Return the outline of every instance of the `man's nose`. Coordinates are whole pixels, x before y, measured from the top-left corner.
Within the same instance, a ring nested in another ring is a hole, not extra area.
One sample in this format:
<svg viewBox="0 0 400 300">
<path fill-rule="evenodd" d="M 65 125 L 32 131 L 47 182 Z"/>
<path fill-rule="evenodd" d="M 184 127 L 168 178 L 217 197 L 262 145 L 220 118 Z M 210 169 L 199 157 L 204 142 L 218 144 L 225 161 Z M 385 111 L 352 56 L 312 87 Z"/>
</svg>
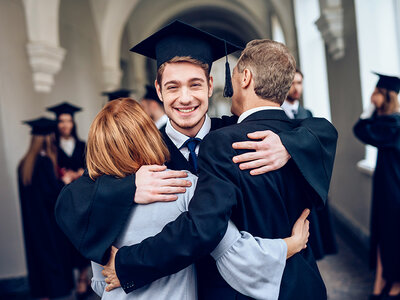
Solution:
<svg viewBox="0 0 400 300">
<path fill-rule="evenodd" d="M 189 88 L 187 87 L 182 87 L 180 101 L 183 104 L 189 104 L 192 100 L 193 97 L 191 92 Z"/>
</svg>

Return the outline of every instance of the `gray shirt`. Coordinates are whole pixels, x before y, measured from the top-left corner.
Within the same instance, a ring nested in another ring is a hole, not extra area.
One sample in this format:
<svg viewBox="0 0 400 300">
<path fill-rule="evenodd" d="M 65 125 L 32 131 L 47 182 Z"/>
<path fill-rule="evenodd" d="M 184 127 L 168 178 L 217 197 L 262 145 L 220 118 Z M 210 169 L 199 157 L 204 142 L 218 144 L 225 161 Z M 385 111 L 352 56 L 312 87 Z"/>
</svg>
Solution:
<svg viewBox="0 0 400 300">
<path fill-rule="evenodd" d="M 226 234 L 217 247 L 211 254 L 215 260 L 219 271 L 223 278 L 235 289 L 241 293 L 256 299 L 278 299 L 280 284 L 286 261 L 287 247 L 285 242 L 281 239 L 265 239 L 255 238 L 246 232 L 239 232 L 235 225 L 230 220 Z M 165 225 L 174 220 L 183 212 L 187 210 L 195 189 L 197 177 L 189 173 L 188 180 L 192 181 L 192 186 L 183 194 L 178 194 L 178 200 L 173 202 L 158 202 L 146 205 L 138 205 L 133 208 L 126 225 L 114 245 L 118 248 L 138 243 L 148 237 L 153 236 L 160 232 Z M 191 265 L 177 273 L 161 278 L 146 286 L 127 294 L 120 287 L 109 292 L 104 291 L 106 284 L 101 273 L 102 267 L 96 263 L 92 262 L 93 275 L 92 282 L 92 288 L 103 300 L 110 299 L 116 300 L 140 299 L 183 299 L 192 300 L 197 299 L 196 279 L 195 266 Z"/>
</svg>

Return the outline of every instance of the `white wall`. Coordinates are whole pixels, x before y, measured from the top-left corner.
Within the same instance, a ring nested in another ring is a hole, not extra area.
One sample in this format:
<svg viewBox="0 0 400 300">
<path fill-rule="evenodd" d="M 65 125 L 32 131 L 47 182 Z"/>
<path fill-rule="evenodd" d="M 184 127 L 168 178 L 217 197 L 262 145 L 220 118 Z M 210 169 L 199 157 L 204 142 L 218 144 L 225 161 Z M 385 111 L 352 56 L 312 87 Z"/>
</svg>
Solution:
<svg viewBox="0 0 400 300">
<path fill-rule="evenodd" d="M 84 111 L 77 114 L 78 133 L 84 140 L 87 136 L 89 125 L 100 108 L 103 100 L 99 93 L 102 91 L 101 62 L 96 32 L 94 26 L 88 1 L 76 0 L 62 0 L 60 7 L 60 45 L 67 50 L 62 69 L 55 77 L 55 84 L 50 94 L 41 94 L 33 91 L 32 75 L 26 50 L 27 38 L 25 20 L 22 1 L 4 0 L 0 2 L 0 36 L 2 44 L 0 50 L 0 187 L 0 279 L 16 277 L 26 275 L 22 229 L 16 175 L 17 164 L 27 149 L 29 141 L 29 129 L 26 125 L 22 125 L 21 121 L 34 118 L 44 114 L 48 116 L 53 116 L 44 112 L 46 107 L 57 103 L 66 100 L 83 107 Z"/>
<path fill-rule="evenodd" d="M 400 32 L 399 23 L 400 19 L 399 12 L 399 0 L 370 0 L 368 1 L 356 0 L 355 5 L 359 54 L 359 59 L 363 107 L 366 108 L 370 103 L 370 97 L 378 80 L 377 76 L 370 72 L 373 71 L 389 75 L 400 75 L 400 60 L 399 56 L 400 50 L 399 32 Z M 377 153 L 376 148 L 367 145 L 365 159 L 359 162 L 359 166 L 363 169 L 368 170 L 373 170 L 375 166 Z"/>
<path fill-rule="evenodd" d="M 298 34 L 297 38 L 299 50 L 300 68 L 304 76 L 303 85 L 304 89 L 303 94 L 304 106 L 312 111 L 314 117 L 323 117 L 331 121 L 330 101 L 329 96 L 325 49 L 324 43 L 315 23 L 320 16 L 319 4 L 318 0 L 295 0 L 294 3 L 296 29 Z"/>
</svg>

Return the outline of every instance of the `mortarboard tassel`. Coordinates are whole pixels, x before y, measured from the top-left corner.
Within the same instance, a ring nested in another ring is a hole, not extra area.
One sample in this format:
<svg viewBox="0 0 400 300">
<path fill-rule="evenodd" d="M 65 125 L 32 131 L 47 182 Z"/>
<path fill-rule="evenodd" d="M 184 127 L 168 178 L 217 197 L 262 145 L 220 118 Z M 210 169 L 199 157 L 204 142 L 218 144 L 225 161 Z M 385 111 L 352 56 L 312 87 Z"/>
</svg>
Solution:
<svg viewBox="0 0 400 300">
<path fill-rule="evenodd" d="M 225 97 L 232 97 L 233 95 L 233 88 L 231 79 L 231 75 L 230 68 L 228 60 L 227 48 L 226 41 L 225 42 L 226 61 L 225 66 L 225 85 L 223 95 Z"/>
</svg>

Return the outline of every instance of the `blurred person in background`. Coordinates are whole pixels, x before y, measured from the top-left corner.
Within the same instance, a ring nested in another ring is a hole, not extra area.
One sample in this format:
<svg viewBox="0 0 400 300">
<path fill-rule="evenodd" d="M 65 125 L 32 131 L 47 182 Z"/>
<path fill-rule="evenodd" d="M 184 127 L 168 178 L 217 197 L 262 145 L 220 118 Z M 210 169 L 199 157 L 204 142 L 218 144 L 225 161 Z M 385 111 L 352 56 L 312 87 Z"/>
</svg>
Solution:
<svg viewBox="0 0 400 300">
<path fill-rule="evenodd" d="M 73 105 L 67 102 L 64 102 L 57 105 L 47 108 L 47 110 L 55 113 L 57 122 L 57 129 L 55 134 L 55 138 L 57 149 L 57 158 L 58 170 L 60 173 L 60 177 L 66 174 L 74 180 L 75 180 L 81 176 L 85 167 L 85 142 L 78 138 L 76 124 L 74 118 L 74 113 L 81 111 L 81 108 Z M 76 292 L 78 298 L 83 298 L 87 293 L 91 292 L 90 285 L 90 280 L 88 274 L 90 261 L 86 259 L 71 245 L 70 245 L 73 267 L 79 270 L 78 280 Z"/>
<path fill-rule="evenodd" d="M 74 179 L 79 178 L 83 173 L 85 166 L 85 142 L 80 140 L 77 135 L 76 124 L 74 118 L 75 113 L 82 110 L 78 107 L 66 102 L 61 103 L 61 104 L 47 108 L 47 110 L 56 113 L 57 123 L 56 140 L 58 159 L 58 165 L 62 173 L 69 172 Z"/>
<path fill-rule="evenodd" d="M 354 125 L 354 133 L 360 141 L 378 148 L 378 154 L 375 171 L 373 177 L 373 193 L 371 216 L 371 262 L 371 267 L 377 267 L 373 292 L 369 299 L 400 299 L 400 178 L 400 119 L 398 95 L 400 88 L 400 78 L 374 73 L 379 76 L 379 80 L 371 96 L 371 105 L 360 117 L 359 121 Z"/>
<path fill-rule="evenodd" d="M 162 102 L 159 98 L 157 94 L 156 90 L 154 86 L 146 85 L 146 93 L 143 97 L 140 103 L 145 112 L 150 116 L 153 121 L 154 121 L 157 128 L 160 129 L 165 126 L 168 120 L 168 116 L 165 114 L 164 107 Z"/>
<path fill-rule="evenodd" d="M 313 252 L 315 258 L 318 260 L 322 259 L 325 255 L 336 254 L 338 250 L 331 216 L 329 207 L 328 198 L 324 207 L 318 210 L 313 209 L 310 214 L 310 235 L 309 244 Z M 300 103 L 299 99 L 301 98 L 303 90 L 303 73 L 297 68 L 293 81 L 293 82 L 286 99 L 281 107 L 283 108 L 287 116 L 291 119 L 304 119 L 314 117 L 310 110 L 304 108 Z"/>
<path fill-rule="evenodd" d="M 281 107 L 282 107 L 286 114 L 290 119 L 304 119 L 308 118 L 313 117 L 313 115 L 310 110 L 304 108 L 300 103 L 299 99 L 301 98 L 303 90 L 303 79 L 304 77 L 302 72 L 297 68 L 293 82 L 286 99 Z"/>
<path fill-rule="evenodd" d="M 24 122 L 32 127 L 32 136 L 29 148 L 19 165 L 18 170 L 19 190 L 21 204 L 29 283 L 31 296 L 35 298 L 46 299 L 70 295 L 74 286 L 72 269 L 70 263 L 69 242 L 56 224 L 54 210 L 56 200 L 64 184 L 70 183 L 72 179 L 71 174 L 67 173 L 62 177 L 58 178 L 57 165 L 57 150 L 54 143 L 57 122 L 46 118 L 38 119 Z"/>
<path fill-rule="evenodd" d="M 102 95 L 107 97 L 109 102 L 110 101 L 120 98 L 126 98 L 130 97 L 131 91 L 132 90 L 126 89 L 119 89 L 117 90 L 116 90 L 108 92 L 102 92 Z"/>
</svg>

